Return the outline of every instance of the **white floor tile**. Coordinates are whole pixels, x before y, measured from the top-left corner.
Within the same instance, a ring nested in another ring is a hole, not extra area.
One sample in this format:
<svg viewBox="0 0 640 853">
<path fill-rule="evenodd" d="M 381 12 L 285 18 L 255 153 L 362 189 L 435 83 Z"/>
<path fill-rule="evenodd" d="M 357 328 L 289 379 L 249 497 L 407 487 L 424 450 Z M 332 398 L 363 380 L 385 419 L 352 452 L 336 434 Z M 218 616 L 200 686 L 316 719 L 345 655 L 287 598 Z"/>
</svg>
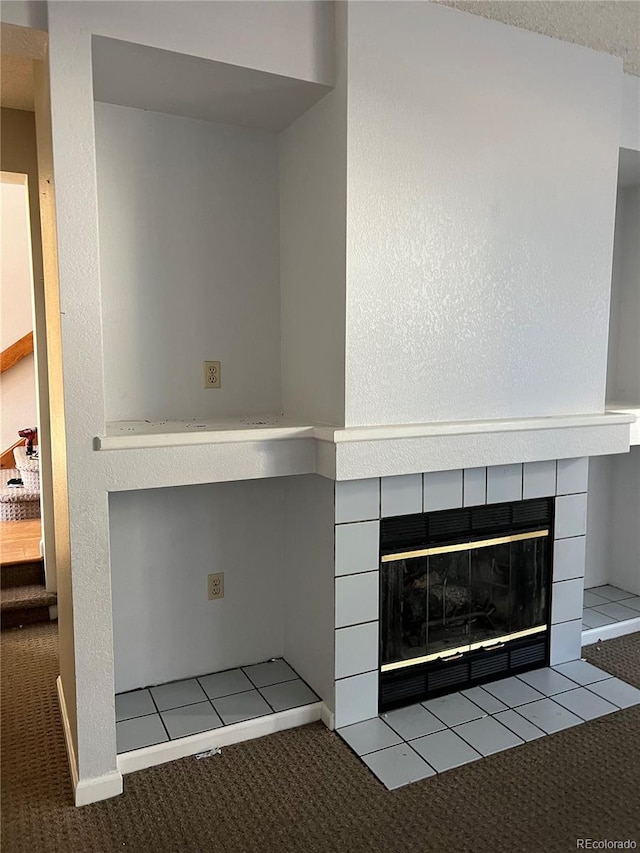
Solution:
<svg viewBox="0 0 640 853">
<path fill-rule="evenodd" d="M 606 599 L 611 602 L 618 601 L 630 597 L 628 593 L 612 585 L 605 585 L 597 587 L 591 588 L 588 591 L 598 596 Z"/>
<path fill-rule="evenodd" d="M 584 720 L 590 720 L 617 711 L 617 707 L 594 693 L 590 689 L 583 687 L 579 687 L 574 690 L 554 696 L 555 701 Z M 601 685 L 607 682 L 600 682 Z"/>
<path fill-rule="evenodd" d="M 491 693 L 508 707 L 511 708 L 542 698 L 542 694 L 516 677 L 510 677 L 506 679 L 485 685 L 484 689 Z"/>
<path fill-rule="evenodd" d="M 507 706 L 480 686 L 461 691 L 463 696 L 469 699 L 477 705 L 484 711 L 489 714 L 494 714 L 500 711 L 505 710 Z"/>
<path fill-rule="evenodd" d="M 375 718 L 337 730 L 338 733 L 353 750 L 360 756 L 402 743 L 402 738 L 379 718 Z"/>
<path fill-rule="evenodd" d="M 193 679 L 169 683 L 150 688 L 151 693 L 159 711 L 163 711 L 204 701 L 208 698 L 194 677 Z"/>
<path fill-rule="evenodd" d="M 469 722 L 455 728 L 454 731 L 475 749 L 484 756 L 498 752 L 521 744 L 525 742 L 493 717 L 486 717 L 479 720 Z"/>
<path fill-rule="evenodd" d="M 460 693 L 454 693 L 449 695 L 433 699 L 422 703 L 425 708 L 439 718 L 448 726 L 454 726 L 485 716 L 485 712 L 472 702 Z"/>
<path fill-rule="evenodd" d="M 205 691 L 209 699 L 213 699 L 236 693 L 243 692 L 253 689 L 253 684 L 240 669 L 235 669 L 199 677 L 198 681 Z"/>
<path fill-rule="evenodd" d="M 144 689 L 115 695 L 116 722 L 156 713 L 156 708 L 148 690 Z"/>
<path fill-rule="evenodd" d="M 548 667 L 540 669 L 531 671 L 517 676 L 522 680 L 545 696 L 550 696 L 576 688 L 576 683 Z"/>
<path fill-rule="evenodd" d="M 287 710 L 320 701 L 316 694 L 300 679 L 299 679 L 261 688 L 260 692 L 276 712 Z"/>
<path fill-rule="evenodd" d="M 593 610 L 611 618 L 617 621 L 626 621 L 626 620 L 638 618 L 638 612 L 626 606 L 622 603 L 614 602 L 610 602 L 610 603 L 594 607 Z"/>
<path fill-rule="evenodd" d="M 255 687 L 264 687 L 298 678 L 298 676 L 292 668 L 283 660 L 275 660 L 246 667 L 242 667 L 243 672 L 247 675 Z"/>
<path fill-rule="evenodd" d="M 583 660 L 577 660 L 557 665 L 552 668 L 563 675 L 580 685 L 586 685 L 606 679 L 611 678 L 611 674 L 601 670 L 589 663 Z"/>
<path fill-rule="evenodd" d="M 590 590 L 585 590 L 584 594 L 583 603 L 583 607 L 588 608 L 598 605 L 606 604 L 610 600 L 598 595 L 597 595 Z"/>
<path fill-rule="evenodd" d="M 421 705 L 417 704 L 385 713 L 382 717 L 401 737 L 408 741 L 446 728 L 445 724 Z"/>
<path fill-rule="evenodd" d="M 494 718 L 507 727 L 517 735 L 524 741 L 530 741 L 544 736 L 545 732 L 520 715 L 517 711 L 511 709 L 496 714 Z"/>
<path fill-rule="evenodd" d="M 586 608 L 583 610 L 582 621 L 583 627 L 589 629 L 602 627 L 609 624 L 613 624 L 617 621 L 612 617 L 596 611 L 591 608 Z"/>
<path fill-rule="evenodd" d="M 116 730 L 117 750 L 119 754 L 170 740 L 159 715 L 154 714 L 116 723 Z"/>
<path fill-rule="evenodd" d="M 626 607 L 633 609 L 639 612 L 640 616 L 640 596 L 635 596 L 628 599 L 621 600 L 620 603 Z"/>
<path fill-rule="evenodd" d="M 421 756 L 439 773 L 479 759 L 482 756 L 454 732 L 449 729 L 444 731 L 432 734 L 422 738 L 412 741 L 412 745 Z"/>
<path fill-rule="evenodd" d="M 221 727 L 223 723 L 208 701 L 162 712 L 161 716 L 171 739 L 183 737 Z"/>
<path fill-rule="evenodd" d="M 640 690 L 616 678 L 609 678 L 609 679 L 588 685 L 588 689 L 620 708 L 625 708 L 640 704 Z"/>
<path fill-rule="evenodd" d="M 256 689 L 248 692 L 233 695 L 213 700 L 212 704 L 226 726 L 239 722 L 272 713 L 272 709 Z"/>
<path fill-rule="evenodd" d="M 409 746 L 400 744 L 366 755 L 362 759 L 382 783 L 390 790 L 398 788 L 408 784 L 434 775 L 435 771 Z"/>
<path fill-rule="evenodd" d="M 583 722 L 579 717 L 572 713 L 552 699 L 547 698 L 518 707 L 518 713 L 548 734 L 579 724 Z"/>
</svg>

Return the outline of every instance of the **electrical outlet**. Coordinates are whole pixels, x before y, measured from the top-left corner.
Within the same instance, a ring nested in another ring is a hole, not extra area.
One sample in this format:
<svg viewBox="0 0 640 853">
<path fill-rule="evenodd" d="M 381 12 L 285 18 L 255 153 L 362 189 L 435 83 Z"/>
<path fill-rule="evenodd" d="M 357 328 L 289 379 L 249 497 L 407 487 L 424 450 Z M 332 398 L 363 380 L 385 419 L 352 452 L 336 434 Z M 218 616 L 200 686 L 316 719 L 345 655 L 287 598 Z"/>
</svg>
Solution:
<svg viewBox="0 0 640 853">
<path fill-rule="evenodd" d="M 203 361 L 203 380 L 204 388 L 221 388 L 220 365 L 220 361 Z"/>
<path fill-rule="evenodd" d="M 208 600 L 218 600 L 224 598 L 224 573 L 208 574 Z"/>
</svg>

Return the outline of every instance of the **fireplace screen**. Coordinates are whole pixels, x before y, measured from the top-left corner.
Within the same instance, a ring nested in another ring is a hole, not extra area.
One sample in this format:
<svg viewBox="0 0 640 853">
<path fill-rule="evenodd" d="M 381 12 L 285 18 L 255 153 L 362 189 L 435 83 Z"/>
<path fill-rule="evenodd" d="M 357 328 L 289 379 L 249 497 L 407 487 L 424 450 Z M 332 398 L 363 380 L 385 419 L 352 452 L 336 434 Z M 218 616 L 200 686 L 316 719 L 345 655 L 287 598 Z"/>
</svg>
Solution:
<svg viewBox="0 0 640 853">
<path fill-rule="evenodd" d="M 429 690 L 429 672 L 442 680 L 443 665 L 471 659 L 456 669 L 464 674 L 465 683 L 479 683 L 480 677 L 472 678 L 472 661 L 486 660 L 488 652 L 500 652 L 505 668 L 510 669 L 509 650 L 522 649 L 523 641 L 545 642 L 548 628 L 551 501 L 538 500 L 384 520 L 382 537 L 380 618 L 381 662 L 382 685 L 396 684 L 402 670 L 412 680 L 418 672 L 426 680 L 425 695 L 442 692 L 437 677 L 433 677 L 433 690 Z M 399 549 L 403 527 L 411 544 Z M 508 672 L 502 670 L 495 675 L 502 677 Z"/>
</svg>

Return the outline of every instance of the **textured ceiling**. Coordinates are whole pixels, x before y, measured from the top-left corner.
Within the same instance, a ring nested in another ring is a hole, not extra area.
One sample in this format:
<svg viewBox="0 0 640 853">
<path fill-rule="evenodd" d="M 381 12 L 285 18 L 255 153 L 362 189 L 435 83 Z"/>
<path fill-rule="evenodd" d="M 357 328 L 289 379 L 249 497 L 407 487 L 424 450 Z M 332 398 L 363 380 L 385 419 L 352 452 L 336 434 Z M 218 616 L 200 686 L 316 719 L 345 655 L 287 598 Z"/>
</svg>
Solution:
<svg viewBox="0 0 640 853">
<path fill-rule="evenodd" d="M 624 70 L 628 73 L 640 76 L 640 0 L 532 0 L 499 0 L 495 3 L 488 0 L 436 0 L 442 4 L 546 35 L 621 57 L 624 62 Z"/>
<path fill-rule="evenodd" d="M 34 111 L 33 63 L 31 59 L 3 54 L 0 57 L 0 103 L 2 107 L 23 110 Z"/>
</svg>

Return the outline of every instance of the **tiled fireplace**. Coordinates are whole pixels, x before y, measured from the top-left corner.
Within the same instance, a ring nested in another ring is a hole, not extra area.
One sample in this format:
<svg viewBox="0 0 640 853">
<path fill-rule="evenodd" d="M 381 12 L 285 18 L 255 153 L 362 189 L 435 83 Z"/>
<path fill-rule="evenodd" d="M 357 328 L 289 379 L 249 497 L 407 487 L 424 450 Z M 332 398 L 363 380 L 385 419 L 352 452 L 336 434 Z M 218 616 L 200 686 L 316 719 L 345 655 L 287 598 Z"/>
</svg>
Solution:
<svg viewBox="0 0 640 853">
<path fill-rule="evenodd" d="M 523 509 L 548 505 L 548 519 L 522 526 L 531 542 L 540 550 L 542 537 L 548 537 L 548 560 L 551 582 L 537 613 L 528 615 L 530 623 L 521 631 L 543 635 L 548 641 L 536 659 L 520 665 L 519 672 L 578 659 L 580 654 L 582 601 L 585 558 L 588 459 L 580 458 L 337 482 L 335 492 L 335 725 L 339 728 L 376 717 L 384 708 L 411 704 L 421 697 L 407 689 L 406 695 L 385 696 L 386 672 L 381 675 L 381 632 L 380 603 L 381 575 L 389 562 L 381 552 L 381 530 L 393 528 L 389 520 L 405 516 L 417 520 L 447 510 L 487 507 L 497 509 L 510 504 Z M 494 643 L 519 641 L 521 632 L 493 630 L 495 637 L 485 637 L 483 653 Z M 429 653 L 415 656 L 416 670 L 423 665 L 452 655 L 445 643 L 439 656 L 430 648 Z M 488 668 L 486 678 L 472 678 L 474 686 L 507 675 Z M 441 695 L 472 684 L 457 685 L 454 678 L 449 689 L 444 685 L 437 686 L 432 695 Z M 517 583 L 518 566 L 513 562 L 509 576 Z M 457 521 L 455 512 L 438 517 Z M 474 516 L 488 518 L 493 514 L 477 512 Z M 420 646 L 420 636 L 411 641 Z M 461 648 L 452 649 L 460 656 Z"/>
</svg>

